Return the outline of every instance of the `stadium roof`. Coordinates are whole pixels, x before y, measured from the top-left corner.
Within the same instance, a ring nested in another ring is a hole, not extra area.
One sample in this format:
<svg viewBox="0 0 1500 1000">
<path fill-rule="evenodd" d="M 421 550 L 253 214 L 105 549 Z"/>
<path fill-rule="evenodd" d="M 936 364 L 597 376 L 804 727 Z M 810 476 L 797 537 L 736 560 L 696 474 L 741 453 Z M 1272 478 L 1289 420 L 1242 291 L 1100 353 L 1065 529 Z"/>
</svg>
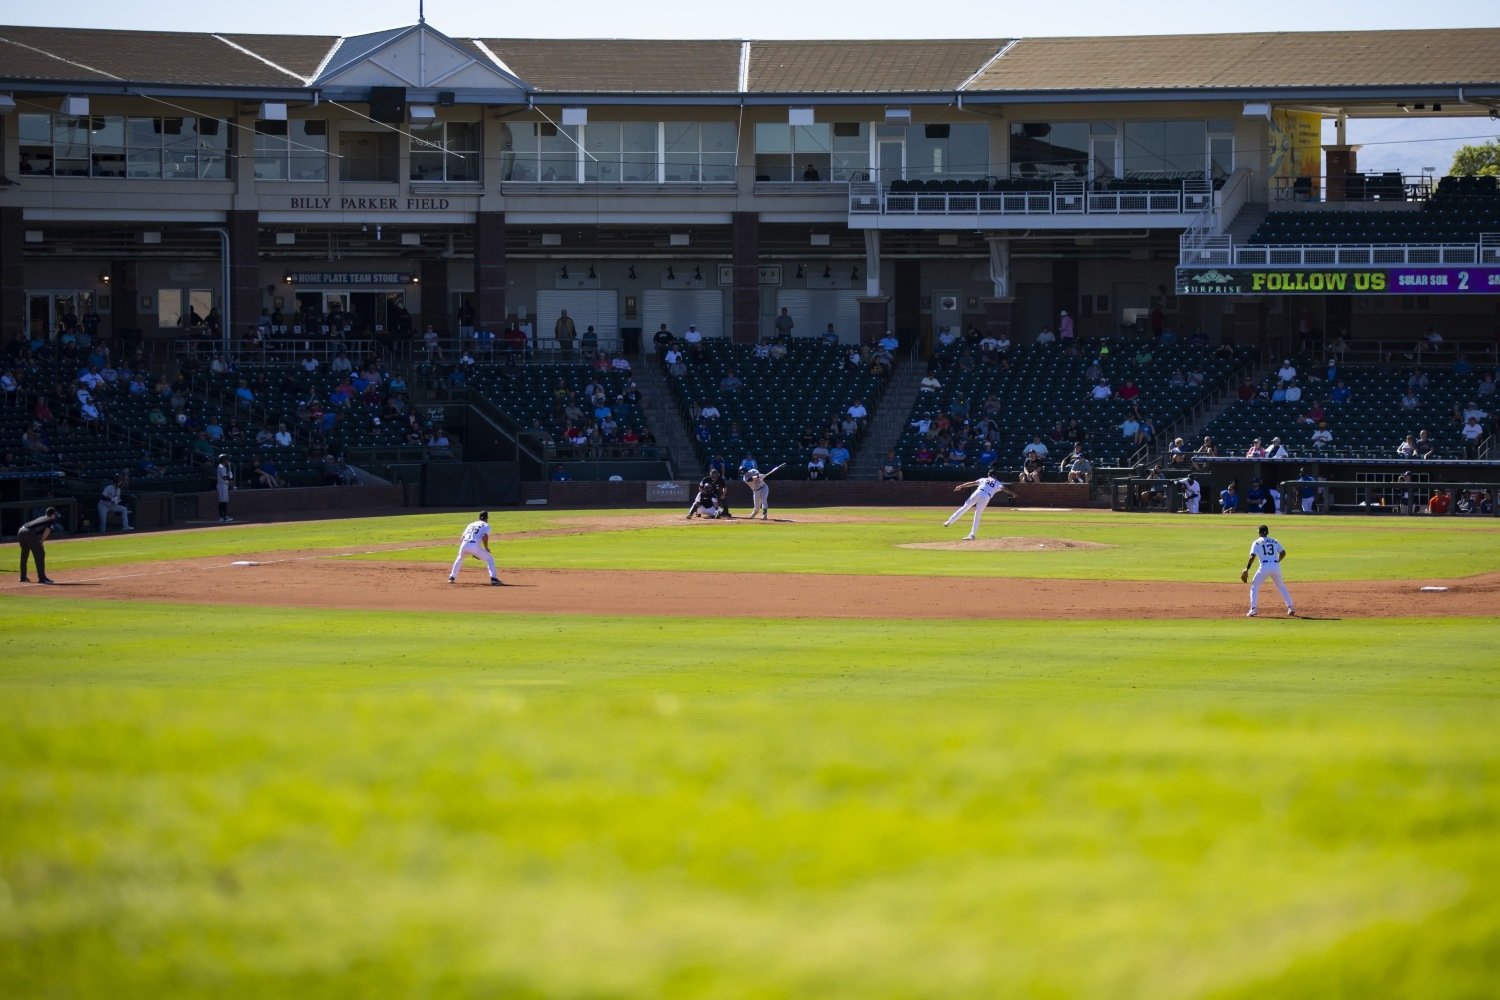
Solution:
<svg viewBox="0 0 1500 1000">
<path fill-rule="evenodd" d="M 1476 115 L 1500 101 L 1500 28 L 1005 39 L 834 41 L 460 39 L 443 35 L 426 24 L 355 37 L 126 31 L 60 27 L 0 27 L 0 88 L 20 90 L 76 86 L 94 92 L 153 87 L 242 92 L 287 88 L 317 89 L 335 69 L 346 74 L 413 33 L 424 33 L 520 85 L 532 100 L 631 97 L 736 100 L 767 104 L 776 99 L 941 98 L 1014 103 L 1030 100 L 1225 99 L 1254 95 L 1292 100 L 1365 102 L 1395 110 L 1397 98 L 1438 95 L 1449 113 Z"/>
</svg>

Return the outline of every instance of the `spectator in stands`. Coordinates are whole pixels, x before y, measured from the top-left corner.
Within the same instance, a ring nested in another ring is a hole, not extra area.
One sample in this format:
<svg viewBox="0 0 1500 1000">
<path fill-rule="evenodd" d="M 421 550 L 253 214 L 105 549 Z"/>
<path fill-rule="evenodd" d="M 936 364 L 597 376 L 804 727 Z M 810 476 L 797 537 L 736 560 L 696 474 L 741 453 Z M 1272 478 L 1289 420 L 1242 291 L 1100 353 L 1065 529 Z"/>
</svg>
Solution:
<svg viewBox="0 0 1500 1000">
<path fill-rule="evenodd" d="M 1414 441 L 1413 435 L 1407 434 L 1402 442 L 1396 447 L 1396 453 L 1398 457 L 1409 458 L 1419 457 L 1418 449 Z"/>
<path fill-rule="evenodd" d="M 254 403 L 255 395 L 248 385 L 248 381 L 241 379 L 239 385 L 235 392 L 235 396 L 238 405 L 244 408 L 248 408 Z"/>
<path fill-rule="evenodd" d="M 1126 379 L 1119 391 L 1118 395 L 1121 400 L 1130 403 L 1137 401 L 1141 397 L 1140 389 L 1132 379 Z"/>
<path fill-rule="evenodd" d="M 1400 407 L 1407 410 L 1414 410 L 1420 407 L 1420 400 L 1413 389 L 1408 388 L 1403 394 L 1400 400 Z"/>
<path fill-rule="evenodd" d="M 787 356 L 788 348 L 786 344 L 778 340 L 770 345 L 768 350 L 768 354 L 771 360 L 775 361 L 783 359 Z"/>
<path fill-rule="evenodd" d="M 879 472 L 880 481 L 902 481 L 904 477 L 903 470 L 895 449 L 889 449 L 883 459 Z"/>
<path fill-rule="evenodd" d="M 1288 383 L 1295 380 L 1297 376 L 1297 370 L 1289 359 L 1284 359 L 1281 366 L 1277 371 L 1277 378 L 1284 383 Z"/>
<path fill-rule="evenodd" d="M 1464 355 L 1460 353 L 1456 357 L 1453 366 L 1453 374 L 1463 377 L 1470 375 L 1473 371 L 1473 365 L 1468 361 Z"/>
<path fill-rule="evenodd" d="M 1470 401 L 1462 410 L 1461 415 L 1461 420 L 1466 423 L 1471 417 L 1482 424 L 1488 421 L 1490 416 L 1489 412 L 1485 410 L 1474 401 Z"/>
<path fill-rule="evenodd" d="M 30 455 L 37 456 L 48 454 L 51 450 L 44 438 L 41 425 L 34 422 L 31 427 L 23 431 L 20 442 L 23 451 Z"/>
<path fill-rule="evenodd" d="M 1134 444 L 1139 444 L 1138 438 L 1140 434 L 1140 423 L 1134 413 L 1128 413 L 1118 428 L 1123 439 Z"/>
<path fill-rule="evenodd" d="M 1087 457 L 1082 443 L 1076 443 L 1070 452 L 1063 457 L 1058 466 L 1058 473 L 1066 479 L 1067 474 L 1074 464 L 1078 461 Z"/>
<path fill-rule="evenodd" d="M 734 368 L 729 368 L 721 380 L 719 386 L 721 392 L 728 395 L 737 395 L 743 387 L 743 381 L 736 375 Z"/>
<path fill-rule="evenodd" d="M 810 456 L 807 466 L 807 478 L 811 481 L 823 480 L 826 470 L 826 461 L 824 457 L 816 452 Z"/>
<path fill-rule="evenodd" d="M 782 307 L 779 314 L 775 319 L 773 324 L 776 336 L 783 338 L 790 338 L 793 334 L 795 319 L 790 315 L 787 307 Z"/>
<path fill-rule="evenodd" d="M 285 423 L 280 423 L 274 437 L 274 441 L 277 446 L 285 448 L 292 446 L 292 437 Z"/>
<path fill-rule="evenodd" d="M 1285 402 L 1296 404 L 1300 402 L 1302 398 L 1302 389 L 1298 383 L 1294 382 L 1287 385 L 1284 398 Z"/>
<path fill-rule="evenodd" d="M 0 374 L 0 394 L 3 394 L 5 404 L 9 406 L 15 406 L 19 401 L 20 396 L 19 392 L 20 384 L 18 369 L 9 369 Z"/>
<path fill-rule="evenodd" d="M 920 392 L 925 393 L 934 393 L 940 390 L 942 386 L 941 382 L 931 371 L 924 376 L 919 385 Z"/>
<path fill-rule="evenodd" d="M 599 349 L 599 339 L 596 331 L 594 325 L 588 325 L 580 340 L 580 347 L 585 357 L 592 357 Z"/>
<path fill-rule="evenodd" d="M 1068 311 L 1062 310 L 1060 313 L 1057 333 L 1059 341 L 1066 344 L 1075 338 L 1074 324 L 1073 320 Z"/>
<path fill-rule="evenodd" d="M 1420 368 L 1413 368 L 1408 378 L 1407 383 L 1408 388 L 1414 390 L 1418 391 L 1427 389 L 1430 384 L 1430 377 Z"/>
<path fill-rule="evenodd" d="M 1444 338 L 1437 330 L 1435 326 L 1430 326 L 1428 331 L 1424 334 L 1423 341 L 1418 342 L 1418 352 L 1420 352 L 1425 345 L 1426 350 L 1433 352 L 1440 350 L 1444 342 Z"/>
<path fill-rule="evenodd" d="M 1494 395 L 1496 390 L 1495 376 L 1492 371 L 1481 376 L 1481 379 L 1476 391 L 1477 395 L 1481 397 Z"/>
<path fill-rule="evenodd" d="M 1326 412 L 1319 400 L 1314 400 L 1309 408 L 1300 419 L 1301 423 L 1312 425 L 1318 424 L 1326 420 L 1327 416 Z"/>
<path fill-rule="evenodd" d="M 653 343 L 658 351 L 665 351 L 665 349 L 673 344 L 675 337 L 668 328 L 666 323 L 661 323 L 658 330 L 653 335 Z"/>
<path fill-rule="evenodd" d="M 1217 457 L 1219 453 L 1218 447 L 1210 436 L 1205 436 L 1202 443 L 1195 451 L 1195 455 L 1203 457 Z"/>
<path fill-rule="evenodd" d="M 1019 481 L 1027 483 L 1040 483 L 1042 479 L 1043 463 L 1035 453 L 1027 453 L 1023 460 Z"/>
<path fill-rule="evenodd" d="M 1273 437 L 1268 448 L 1267 448 L 1265 457 L 1269 460 L 1283 460 L 1290 457 L 1289 451 L 1286 448 L 1279 437 Z"/>
<path fill-rule="evenodd" d="M 1021 457 L 1024 461 L 1027 456 L 1034 455 L 1041 461 L 1045 461 L 1049 455 L 1049 450 L 1047 445 L 1043 443 L 1039 435 L 1033 435 L 1031 441 L 1023 448 Z M 1061 425 L 1057 424 L 1057 429 L 1061 430 Z"/>
<path fill-rule="evenodd" d="M 1461 432 L 1465 441 L 1465 453 L 1467 459 L 1474 460 L 1479 458 L 1479 446 L 1484 434 L 1484 428 L 1474 416 L 1468 416 Z"/>
<path fill-rule="evenodd" d="M 252 459 L 252 467 L 249 479 L 252 486 L 259 488 L 277 488 L 284 485 L 277 476 L 278 470 L 272 461 L 263 462 L 258 456 Z"/>
<path fill-rule="evenodd" d="M 1264 459 L 1266 456 L 1266 452 L 1262 444 L 1261 439 L 1257 437 L 1252 442 L 1245 452 L 1245 458 L 1256 459 Z"/>
<path fill-rule="evenodd" d="M 1056 344 L 1057 340 L 1056 335 L 1051 328 L 1044 326 L 1042 330 L 1036 335 L 1035 343 L 1040 346 L 1051 346 Z"/>
<path fill-rule="evenodd" d="M 1108 382 L 1102 377 L 1100 377 L 1091 391 L 1090 398 L 1095 401 L 1109 401 L 1113 396 L 1113 392 Z"/>
<path fill-rule="evenodd" d="M 1168 382 L 1169 385 L 1175 388 L 1187 387 L 1187 378 L 1185 373 L 1181 367 L 1173 370 Z"/>
<path fill-rule="evenodd" d="M 1330 403 L 1341 404 L 1349 402 L 1352 397 L 1352 391 L 1348 385 L 1342 380 L 1338 380 L 1331 392 L 1330 397 Z"/>
<path fill-rule="evenodd" d="M 1177 437 L 1172 442 L 1168 450 L 1168 465 L 1177 468 L 1185 468 L 1189 463 L 1190 455 L 1183 438 Z"/>
<path fill-rule="evenodd" d="M 856 421 L 860 429 L 864 429 L 868 423 L 868 411 L 862 400 L 857 397 L 847 409 L 847 415 Z"/>
<path fill-rule="evenodd" d="M 619 352 L 610 360 L 610 366 L 611 370 L 628 375 L 633 370 L 630 362 L 623 352 Z"/>
<path fill-rule="evenodd" d="M 1325 449 L 1332 446 L 1334 436 L 1332 430 L 1328 428 L 1326 422 L 1321 422 L 1313 432 L 1311 436 L 1311 444 L 1316 449 Z"/>
<path fill-rule="evenodd" d="M 1270 402 L 1280 403 L 1285 402 L 1287 398 L 1287 384 L 1282 381 L 1278 381 L 1271 393 Z"/>
<path fill-rule="evenodd" d="M 1257 396 L 1257 388 L 1251 376 L 1246 375 L 1242 380 L 1237 389 L 1237 397 L 1241 402 L 1248 403 L 1254 402 Z"/>
</svg>

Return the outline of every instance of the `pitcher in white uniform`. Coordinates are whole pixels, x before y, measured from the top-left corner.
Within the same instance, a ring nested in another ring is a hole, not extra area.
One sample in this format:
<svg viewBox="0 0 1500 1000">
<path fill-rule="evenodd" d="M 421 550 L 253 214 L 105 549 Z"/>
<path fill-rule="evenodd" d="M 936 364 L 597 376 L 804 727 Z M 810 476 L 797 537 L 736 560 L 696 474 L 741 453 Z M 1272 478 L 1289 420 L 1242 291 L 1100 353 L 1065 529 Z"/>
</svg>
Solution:
<svg viewBox="0 0 1500 1000">
<path fill-rule="evenodd" d="M 1270 578 L 1274 583 L 1286 605 L 1288 616 L 1295 616 L 1293 601 L 1283 581 L 1280 565 L 1287 555 L 1287 551 L 1277 540 L 1269 535 L 1267 525 L 1261 525 L 1258 530 L 1259 536 L 1252 544 L 1244 573 L 1248 573 L 1251 565 L 1258 559 L 1259 567 L 1250 583 L 1249 610 L 1246 617 L 1257 617 L 1258 593 L 1264 580 Z"/>
<path fill-rule="evenodd" d="M 494 560 L 489 547 L 490 527 L 488 523 L 488 511 L 481 511 L 478 516 L 478 520 L 467 525 L 462 534 L 459 549 L 448 578 L 449 584 L 454 583 L 466 556 L 473 556 L 483 561 L 487 565 L 491 586 L 499 586 L 503 583 L 498 577 Z"/>
<path fill-rule="evenodd" d="M 1017 495 L 995 476 L 993 467 L 985 477 L 956 485 L 953 491 L 958 492 L 971 487 L 973 491 L 963 505 L 944 521 L 944 527 L 949 527 L 968 510 L 973 509 L 973 523 L 970 532 L 964 540 L 975 540 L 984 510 L 996 493 L 1004 493 L 1013 500 L 1018 499 Z"/>
</svg>

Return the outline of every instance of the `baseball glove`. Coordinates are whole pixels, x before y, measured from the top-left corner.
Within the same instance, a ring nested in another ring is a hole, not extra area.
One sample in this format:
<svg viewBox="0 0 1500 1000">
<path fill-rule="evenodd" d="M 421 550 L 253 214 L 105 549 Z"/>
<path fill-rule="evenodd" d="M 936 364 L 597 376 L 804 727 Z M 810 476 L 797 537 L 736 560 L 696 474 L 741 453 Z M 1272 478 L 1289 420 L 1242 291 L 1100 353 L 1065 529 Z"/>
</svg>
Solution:
<svg viewBox="0 0 1500 1000">
<path fill-rule="evenodd" d="M 1240 577 L 1242 583 L 1248 583 L 1248 570 L 1242 570 Z"/>
</svg>

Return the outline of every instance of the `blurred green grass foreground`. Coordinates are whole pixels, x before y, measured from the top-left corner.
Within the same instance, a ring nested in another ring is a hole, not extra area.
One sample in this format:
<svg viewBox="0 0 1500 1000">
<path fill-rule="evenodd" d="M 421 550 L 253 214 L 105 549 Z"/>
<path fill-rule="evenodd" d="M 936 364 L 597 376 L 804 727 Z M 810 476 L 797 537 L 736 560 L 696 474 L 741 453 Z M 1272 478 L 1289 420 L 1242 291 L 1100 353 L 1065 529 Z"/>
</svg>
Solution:
<svg viewBox="0 0 1500 1000">
<path fill-rule="evenodd" d="M 0 610 L 0 997 L 1080 997 L 1494 997 L 1500 977 L 1500 668 L 1496 618 L 1263 622 L 600 619 L 150 605 L 4 596 Z"/>
</svg>

